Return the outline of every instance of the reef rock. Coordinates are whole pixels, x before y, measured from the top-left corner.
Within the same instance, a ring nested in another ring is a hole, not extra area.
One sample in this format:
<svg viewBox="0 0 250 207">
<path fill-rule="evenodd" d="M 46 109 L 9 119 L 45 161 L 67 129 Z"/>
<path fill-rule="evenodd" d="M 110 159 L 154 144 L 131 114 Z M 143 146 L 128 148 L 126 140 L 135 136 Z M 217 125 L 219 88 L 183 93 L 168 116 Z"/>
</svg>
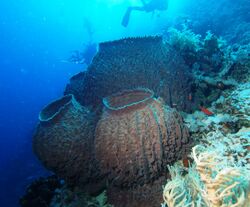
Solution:
<svg viewBox="0 0 250 207">
<path fill-rule="evenodd" d="M 189 111 L 194 105 L 188 98 L 192 89 L 192 79 L 184 62 L 180 55 L 169 45 L 163 43 L 162 37 L 131 38 L 122 39 L 117 41 L 100 43 L 98 52 L 85 73 L 79 74 L 72 78 L 70 83 L 66 86 L 65 94 L 74 94 L 76 98 L 82 105 L 95 108 L 101 105 L 102 98 L 123 90 L 129 90 L 140 87 L 144 87 L 154 91 L 156 95 L 162 97 L 167 104 L 180 110 Z"/>
</svg>

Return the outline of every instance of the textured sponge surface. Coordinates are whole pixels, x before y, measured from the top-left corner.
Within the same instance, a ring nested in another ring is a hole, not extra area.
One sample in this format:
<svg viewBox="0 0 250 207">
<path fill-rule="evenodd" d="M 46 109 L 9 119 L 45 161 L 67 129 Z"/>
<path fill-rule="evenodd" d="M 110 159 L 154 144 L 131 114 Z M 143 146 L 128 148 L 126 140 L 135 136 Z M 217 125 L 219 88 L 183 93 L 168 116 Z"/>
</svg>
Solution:
<svg viewBox="0 0 250 207">
<path fill-rule="evenodd" d="M 95 138 L 95 149 L 96 157 L 99 162 L 102 173 L 107 174 L 114 184 L 120 186 L 131 186 L 135 184 L 142 184 L 156 180 L 165 171 L 168 164 L 180 158 L 184 152 L 189 141 L 189 135 L 187 129 L 183 124 L 181 116 L 174 110 L 167 106 L 159 99 L 152 98 L 149 100 L 142 96 L 142 100 L 146 100 L 145 103 L 138 100 L 137 96 L 135 104 L 128 103 L 126 99 L 133 100 L 128 98 L 124 99 L 129 106 L 120 110 L 110 110 L 110 108 L 105 108 L 101 118 L 97 124 Z M 116 95 L 108 99 L 113 102 L 115 100 L 119 102 L 119 106 L 121 106 L 121 100 L 117 100 Z M 133 90 L 132 92 L 125 95 L 133 97 Z"/>
</svg>

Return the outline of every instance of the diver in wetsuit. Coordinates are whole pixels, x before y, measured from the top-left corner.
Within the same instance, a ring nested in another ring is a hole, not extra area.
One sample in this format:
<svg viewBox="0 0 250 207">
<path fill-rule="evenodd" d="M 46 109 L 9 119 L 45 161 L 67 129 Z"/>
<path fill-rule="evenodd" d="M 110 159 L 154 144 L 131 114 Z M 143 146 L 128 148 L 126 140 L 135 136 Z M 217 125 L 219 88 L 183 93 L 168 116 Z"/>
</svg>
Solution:
<svg viewBox="0 0 250 207">
<path fill-rule="evenodd" d="M 97 47 L 98 49 L 97 42 L 96 44 L 93 40 L 94 29 L 93 26 L 89 20 L 90 19 L 84 18 L 83 21 L 84 25 L 83 25 L 88 35 L 89 39 L 84 45 L 84 48 L 80 50 L 76 50 L 72 51 L 71 56 L 64 62 L 69 62 L 77 64 L 84 64 L 89 65 L 92 61 L 93 58 L 97 52 Z"/>
<path fill-rule="evenodd" d="M 95 43 L 89 42 L 86 44 L 84 44 L 84 49 L 82 51 L 76 50 L 72 51 L 71 54 L 71 55 L 66 62 L 69 62 L 77 64 L 84 64 L 89 65 L 92 61 L 93 58 L 97 52 L 97 44 Z"/>
<path fill-rule="evenodd" d="M 162 11 L 167 10 L 168 6 L 168 0 L 151 0 L 147 3 L 145 0 L 141 0 L 143 6 L 133 6 L 128 7 L 126 12 L 124 16 L 122 21 L 122 25 L 126 28 L 129 22 L 130 15 L 133 10 L 140 11 L 150 12 L 154 12 L 155 10 Z"/>
</svg>

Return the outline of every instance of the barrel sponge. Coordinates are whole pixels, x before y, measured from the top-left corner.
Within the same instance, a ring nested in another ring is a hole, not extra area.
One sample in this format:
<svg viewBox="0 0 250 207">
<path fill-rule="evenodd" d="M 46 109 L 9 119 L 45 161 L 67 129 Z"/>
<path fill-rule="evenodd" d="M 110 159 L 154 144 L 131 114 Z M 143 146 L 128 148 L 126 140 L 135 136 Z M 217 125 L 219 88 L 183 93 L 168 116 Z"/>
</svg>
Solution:
<svg viewBox="0 0 250 207">
<path fill-rule="evenodd" d="M 70 182 L 86 181 L 91 174 L 93 153 L 93 143 L 94 145 L 93 136 L 94 129 L 93 120 L 94 118 L 91 112 L 86 108 L 81 106 L 72 95 L 67 95 L 47 105 L 39 114 L 39 123 L 36 129 L 33 139 L 33 148 L 34 152 L 46 168 L 53 171 L 59 176 Z"/>
<path fill-rule="evenodd" d="M 174 110 L 164 104 L 161 98 L 154 98 L 154 94 L 152 90 L 140 88 L 141 89 L 126 90 L 103 99 L 104 108 L 102 116 L 97 125 L 95 133 L 95 151 L 101 172 L 107 175 L 109 179 L 117 186 L 126 187 L 130 187 L 135 185 L 147 183 L 155 180 L 162 175 L 166 168 L 168 163 L 172 163 L 183 155 L 189 144 L 189 136 L 187 128 L 184 125 L 181 116 Z"/>
<path fill-rule="evenodd" d="M 102 99 L 115 93 L 125 90 L 133 90 L 134 88 L 141 87 L 148 88 L 154 91 L 156 95 L 162 97 L 167 105 L 176 107 L 178 110 L 189 111 L 193 108 L 197 108 L 196 101 L 190 102 L 188 99 L 189 94 L 192 93 L 192 87 L 193 79 L 183 59 L 177 51 L 169 45 L 164 43 L 162 36 L 150 36 L 148 37 L 144 37 L 128 38 L 112 41 L 100 43 L 98 52 L 84 74 L 82 73 L 77 75 L 71 79 L 70 83 L 66 86 L 65 94 L 72 93 L 82 105 L 97 108 L 102 105 Z"/>
</svg>

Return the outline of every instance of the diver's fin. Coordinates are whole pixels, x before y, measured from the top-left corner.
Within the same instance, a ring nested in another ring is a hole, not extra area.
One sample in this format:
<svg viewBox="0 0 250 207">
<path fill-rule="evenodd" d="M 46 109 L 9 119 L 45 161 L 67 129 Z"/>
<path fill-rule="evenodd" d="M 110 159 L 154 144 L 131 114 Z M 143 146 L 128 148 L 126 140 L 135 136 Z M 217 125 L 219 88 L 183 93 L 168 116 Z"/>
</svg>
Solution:
<svg viewBox="0 0 250 207">
<path fill-rule="evenodd" d="M 129 7 L 126 12 L 124 16 L 123 15 L 122 24 L 124 27 L 128 27 L 127 26 L 129 22 L 130 16 L 132 9 Z"/>
</svg>

